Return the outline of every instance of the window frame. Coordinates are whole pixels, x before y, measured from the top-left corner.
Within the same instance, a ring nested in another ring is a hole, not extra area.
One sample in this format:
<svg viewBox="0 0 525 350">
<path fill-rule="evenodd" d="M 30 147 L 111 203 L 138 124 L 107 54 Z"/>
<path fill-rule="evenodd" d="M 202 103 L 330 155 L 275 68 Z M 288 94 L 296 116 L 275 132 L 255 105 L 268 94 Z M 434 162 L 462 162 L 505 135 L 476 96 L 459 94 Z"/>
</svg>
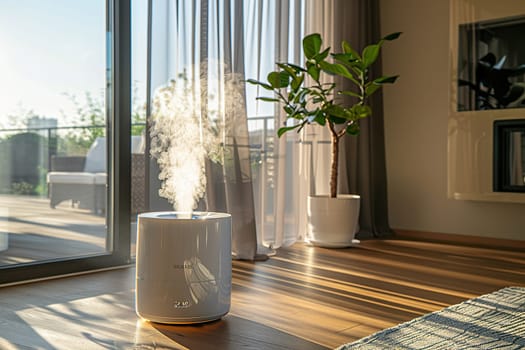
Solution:
<svg viewBox="0 0 525 350">
<path fill-rule="evenodd" d="M 108 140 L 108 185 L 107 198 L 108 202 L 107 221 L 107 252 L 81 256 L 61 258 L 20 264 L 8 265 L 0 267 L 0 285 L 6 285 L 50 278 L 67 275 L 84 273 L 89 271 L 115 268 L 132 264 L 130 249 L 131 244 L 130 219 L 130 176 L 131 154 L 130 150 L 131 112 L 131 0 L 106 0 L 106 43 L 107 47 L 106 106 L 107 123 L 106 128 Z"/>
</svg>

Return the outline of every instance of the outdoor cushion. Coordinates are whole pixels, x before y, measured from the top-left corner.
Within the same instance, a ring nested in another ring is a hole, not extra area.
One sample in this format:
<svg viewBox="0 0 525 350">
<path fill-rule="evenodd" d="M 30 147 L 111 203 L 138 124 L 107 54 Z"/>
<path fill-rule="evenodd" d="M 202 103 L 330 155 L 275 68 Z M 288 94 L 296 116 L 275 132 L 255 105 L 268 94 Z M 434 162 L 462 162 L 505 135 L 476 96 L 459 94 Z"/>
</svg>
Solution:
<svg viewBox="0 0 525 350">
<path fill-rule="evenodd" d="M 86 154 L 86 158 L 84 170 L 86 172 L 93 173 L 102 172 L 106 172 L 106 137 L 97 137 Z"/>
<path fill-rule="evenodd" d="M 53 208 L 62 201 L 67 200 L 72 200 L 79 203 L 79 207 L 88 208 L 97 213 L 104 213 L 106 206 L 107 163 L 106 159 L 106 146 L 107 142 L 105 137 L 97 137 L 86 154 L 83 172 L 50 171 L 47 175 L 47 182 L 49 186 L 49 192 L 50 204 Z M 132 155 L 140 154 L 144 155 L 144 138 L 141 136 L 132 136 L 131 141 L 131 149 Z"/>
<path fill-rule="evenodd" d="M 66 184 L 95 184 L 96 179 L 96 175 L 92 173 L 82 172 L 51 172 L 47 174 L 47 182 L 51 184 L 55 184 L 59 183 Z"/>
<path fill-rule="evenodd" d="M 105 185 L 107 182 L 107 174 L 105 173 L 95 173 L 94 176 L 94 183 L 97 185 Z"/>
</svg>

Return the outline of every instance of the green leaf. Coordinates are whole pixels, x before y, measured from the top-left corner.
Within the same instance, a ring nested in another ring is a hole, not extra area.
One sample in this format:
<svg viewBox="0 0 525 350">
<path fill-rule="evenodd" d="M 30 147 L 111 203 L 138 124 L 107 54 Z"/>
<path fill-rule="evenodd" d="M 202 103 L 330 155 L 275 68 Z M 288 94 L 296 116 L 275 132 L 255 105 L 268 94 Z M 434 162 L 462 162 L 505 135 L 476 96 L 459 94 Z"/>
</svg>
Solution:
<svg viewBox="0 0 525 350">
<path fill-rule="evenodd" d="M 360 119 L 365 118 L 371 115 L 372 111 L 371 107 L 366 105 L 359 105 L 361 104 L 352 106 L 351 111 L 355 119 Z"/>
<path fill-rule="evenodd" d="M 316 104 L 319 103 L 323 102 L 323 98 L 321 97 L 314 97 L 312 100 L 312 102 Z"/>
<path fill-rule="evenodd" d="M 349 124 L 346 129 L 346 132 L 351 135 L 358 135 L 360 132 L 360 128 L 358 123 L 356 122 L 352 122 L 354 123 Z"/>
<path fill-rule="evenodd" d="M 382 85 L 380 84 L 371 83 L 366 86 L 365 91 L 366 96 L 370 96 L 379 89 Z"/>
<path fill-rule="evenodd" d="M 291 63 L 287 63 L 287 65 L 293 68 L 298 72 L 300 71 L 302 72 L 306 72 L 306 69 L 297 65 Z"/>
<path fill-rule="evenodd" d="M 355 56 L 351 54 L 332 54 L 332 57 L 337 61 L 344 65 L 344 66 L 349 68 L 353 71 L 358 75 L 359 75 L 363 72 L 365 68 L 363 63 L 360 57 L 359 58 L 355 58 Z"/>
<path fill-rule="evenodd" d="M 291 84 L 291 88 L 295 91 L 297 91 L 302 84 L 304 80 L 304 75 L 300 75 L 292 78 Z"/>
<path fill-rule="evenodd" d="M 280 137 L 285 133 L 291 130 L 298 128 L 301 124 L 297 124 L 297 125 L 287 127 L 283 127 L 279 128 L 277 133 L 278 135 L 278 137 Z"/>
<path fill-rule="evenodd" d="M 314 59 L 316 62 L 320 62 L 324 60 L 328 57 L 330 49 L 330 47 L 329 47 L 322 52 L 315 56 Z"/>
<path fill-rule="evenodd" d="M 278 89 L 280 86 L 280 76 L 279 72 L 275 71 L 274 72 L 270 72 L 267 77 L 268 82 L 269 82 L 272 87 L 273 88 Z"/>
<path fill-rule="evenodd" d="M 346 118 L 342 118 L 335 116 L 330 116 L 330 118 L 329 118 L 334 124 L 338 124 L 338 125 L 346 123 L 348 120 Z"/>
<path fill-rule="evenodd" d="M 352 48 L 350 44 L 348 42 L 344 41 L 342 43 L 342 48 L 344 53 L 347 54 L 351 54 L 355 59 L 359 59 L 360 60 L 361 58 L 358 52 Z"/>
<path fill-rule="evenodd" d="M 290 75 L 285 71 L 276 71 L 269 73 L 267 79 L 268 81 L 274 89 L 278 89 L 287 87 L 289 85 Z"/>
<path fill-rule="evenodd" d="M 258 85 L 262 87 L 267 90 L 273 91 L 273 88 L 269 85 L 263 82 L 258 81 L 253 79 L 249 79 L 245 81 L 247 82 L 254 85 Z"/>
<path fill-rule="evenodd" d="M 365 67 L 368 67 L 375 62 L 379 54 L 380 46 L 381 45 L 375 44 L 367 46 L 363 50 L 362 56 L 363 58 L 363 63 Z"/>
<path fill-rule="evenodd" d="M 331 116 L 342 118 L 346 120 L 350 115 L 347 109 L 346 109 L 339 105 L 333 104 L 326 109 L 326 113 Z"/>
<path fill-rule="evenodd" d="M 374 79 L 372 83 L 381 85 L 382 84 L 391 84 L 395 82 L 399 76 L 400 75 L 395 75 L 397 76 L 385 76 Z"/>
<path fill-rule="evenodd" d="M 362 97 L 357 93 L 352 91 L 348 91 L 347 90 L 343 91 L 339 91 L 338 94 L 342 95 L 346 95 L 359 98 Z"/>
<path fill-rule="evenodd" d="M 326 125 L 326 117 L 322 109 L 315 109 L 317 110 L 309 111 L 309 112 L 307 116 L 305 116 L 305 121 L 310 124 L 311 123 L 316 123 L 322 126 Z"/>
<path fill-rule="evenodd" d="M 299 110 L 298 106 L 291 106 L 287 111 L 287 118 L 300 119 L 302 119 L 299 114 L 300 108 Z M 294 107 L 296 108 L 291 108 Z"/>
<path fill-rule="evenodd" d="M 360 58 L 355 57 L 353 54 L 349 53 L 336 53 L 330 55 L 336 60 L 342 63 L 349 64 L 359 60 Z"/>
<path fill-rule="evenodd" d="M 334 83 L 323 83 L 320 91 L 322 91 L 322 93 L 326 95 L 331 94 L 334 89 L 336 86 L 336 84 Z"/>
<path fill-rule="evenodd" d="M 303 105 L 306 103 L 306 99 L 309 93 L 309 89 L 305 88 L 303 88 L 295 95 L 293 101 L 302 105 Z"/>
<path fill-rule="evenodd" d="M 307 73 L 316 81 L 318 81 L 319 80 L 320 70 L 317 66 L 312 64 L 311 66 L 310 64 L 307 70 Z"/>
<path fill-rule="evenodd" d="M 322 44 L 321 34 L 315 33 L 304 37 L 303 42 L 303 49 L 305 56 L 307 59 L 311 59 L 315 56 L 320 53 L 320 49 Z"/>
<path fill-rule="evenodd" d="M 320 125 L 323 126 L 326 124 L 326 118 L 323 113 L 318 113 L 315 117 L 313 121 L 314 121 Z"/>
<path fill-rule="evenodd" d="M 279 71 L 280 79 L 280 87 L 283 88 L 284 88 L 288 86 L 290 82 L 290 78 L 291 78 L 289 73 L 285 71 L 281 71 L 280 73 Z"/>
<path fill-rule="evenodd" d="M 399 36 L 403 33 L 401 32 L 396 32 L 385 36 L 382 40 L 384 40 L 391 41 L 396 39 L 400 37 Z"/>
<path fill-rule="evenodd" d="M 345 77 L 349 79 L 353 79 L 353 77 L 346 67 L 341 64 L 336 63 L 334 64 L 324 61 L 320 62 L 319 61 L 319 65 L 323 71 L 327 72 L 327 73 Z"/>
<path fill-rule="evenodd" d="M 284 70 L 291 76 L 293 77 L 297 75 L 297 73 L 296 69 L 292 67 L 288 64 L 284 63 L 277 63 L 278 66 Z"/>
<path fill-rule="evenodd" d="M 276 98 L 264 97 L 256 97 L 257 100 L 259 100 L 267 102 L 280 102 L 280 100 Z"/>
</svg>

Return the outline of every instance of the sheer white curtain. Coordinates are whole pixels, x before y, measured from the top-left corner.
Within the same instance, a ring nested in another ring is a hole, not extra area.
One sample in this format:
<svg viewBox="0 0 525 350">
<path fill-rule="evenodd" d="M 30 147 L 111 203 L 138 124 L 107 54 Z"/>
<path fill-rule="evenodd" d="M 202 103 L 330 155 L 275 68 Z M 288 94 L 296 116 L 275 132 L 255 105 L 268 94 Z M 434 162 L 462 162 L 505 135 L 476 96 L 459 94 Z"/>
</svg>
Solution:
<svg viewBox="0 0 525 350">
<path fill-rule="evenodd" d="M 300 134 L 293 132 L 285 134 L 280 139 L 276 135 L 276 130 L 283 124 L 285 119 L 281 108 L 266 102 L 256 102 L 255 96 L 264 96 L 273 97 L 270 92 L 255 86 L 247 85 L 247 94 L 250 134 L 252 144 L 261 145 L 261 151 L 255 160 L 254 183 L 255 204 L 258 234 L 258 241 L 266 247 L 275 248 L 292 244 L 297 241 L 304 239 L 307 231 L 307 197 L 311 194 L 329 194 L 330 145 L 330 136 L 325 128 L 318 126 L 310 126 L 303 129 Z M 341 43 L 334 45 L 334 31 L 333 20 L 337 10 L 333 1 L 303 0 L 247 0 L 246 5 L 247 32 L 246 41 L 246 77 L 264 81 L 269 72 L 276 69 L 275 62 L 292 62 L 303 65 L 302 38 L 309 33 L 322 33 L 326 46 L 336 47 Z"/>
<path fill-rule="evenodd" d="M 302 65 L 302 38 L 306 33 L 322 32 L 328 46 L 331 41 L 330 17 L 335 10 L 331 1 L 299 0 L 150 0 L 151 11 L 150 70 L 149 78 L 152 94 L 156 87 L 164 85 L 184 71 L 198 85 L 201 75 L 207 75 L 220 86 L 224 86 L 225 73 L 236 73 L 247 79 L 265 80 L 268 72 L 276 69 L 275 62 L 295 62 Z M 272 249 L 291 244 L 303 238 L 306 231 L 306 208 L 307 196 L 312 193 L 328 193 L 329 138 L 321 127 L 308 127 L 300 134 L 291 132 L 278 139 L 276 130 L 285 121 L 281 108 L 271 103 L 257 101 L 256 97 L 272 93 L 248 84 L 243 99 L 250 141 L 245 140 L 248 134 L 245 129 L 246 124 L 236 119 L 237 134 L 227 142 L 236 146 L 232 149 L 241 161 L 231 171 L 209 167 L 208 181 L 216 186 L 208 186 L 206 200 L 207 210 L 235 210 L 233 221 L 238 223 L 237 231 L 234 235 L 235 254 L 244 259 L 257 259 L 257 252 L 268 252 L 264 247 Z M 151 202 L 155 207 L 155 174 L 153 170 Z M 237 175 L 232 177 L 243 181 L 231 181 L 221 173 Z M 221 188 L 223 182 L 231 185 Z"/>
<path fill-rule="evenodd" d="M 310 145 L 312 149 L 312 155 L 310 160 L 313 164 L 312 168 L 313 172 L 310 180 L 311 184 L 311 192 L 306 195 L 312 194 L 325 195 L 329 194 L 329 180 L 331 163 L 331 151 L 330 153 L 331 141 L 330 134 L 327 128 L 316 125 L 303 129 L 303 142 Z M 332 1 L 325 1 L 305 0 L 306 13 L 305 30 L 305 35 L 315 33 L 321 33 L 324 48 L 330 47 L 334 50 L 338 51 L 340 44 L 334 41 L 334 19 L 338 10 Z M 325 82 L 332 83 L 333 79 L 329 77 Z"/>
<path fill-rule="evenodd" d="M 272 151 L 262 163 L 262 168 L 266 167 L 265 171 L 261 171 L 261 177 L 268 176 L 255 185 L 261 186 L 254 192 L 261 195 L 262 199 L 256 206 L 258 210 L 257 222 L 262 234 L 261 240 L 264 245 L 277 248 L 304 239 L 307 232 L 307 197 L 311 194 L 329 194 L 330 144 L 330 134 L 322 127 L 313 125 L 305 128 L 298 134 L 294 132 L 288 133 L 278 139 L 275 135 L 276 129 L 270 131 L 274 142 Z M 259 67 L 263 68 L 256 77 L 259 80 L 264 80 L 268 71 L 275 69 L 275 66 L 263 67 L 263 62 L 293 62 L 303 66 L 302 47 L 302 38 L 308 33 L 323 33 L 324 47 L 333 46 L 333 19 L 335 8 L 332 1 L 300 0 L 266 2 L 274 3 L 275 19 L 272 27 L 260 30 L 274 36 L 274 51 L 259 52 Z M 275 117 L 275 129 L 283 124 L 284 116 L 281 108 L 274 108 L 271 112 Z M 267 107 L 263 101 L 256 105 L 258 113 Z M 259 88 L 258 95 L 264 95 L 265 91 Z"/>
<path fill-rule="evenodd" d="M 153 97 L 157 88 L 166 85 L 170 80 L 174 80 L 179 84 L 188 84 L 187 94 L 192 94 L 191 98 L 180 98 L 181 103 L 193 103 L 199 107 L 189 109 L 188 121 L 200 118 L 201 129 L 204 121 L 213 119 L 219 127 L 220 143 L 224 148 L 221 162 L 207 161 L 206 166 L 206 195 L 199 205 L 202 210 L 229 212 L 232 216 L 232 251 L 234 258 L 251 260 L 259 258 L 257 250 L 255 217 L 254 213 L 249 140 L 247 126 L 244 79 L 245 64 L 244 51 L 244 3 L 240 0 L 155 0 L 149 2 L 149 86 L 150 96 Z M 159 184 L 156 180 L 158 171 L 153 163 L 150 178 L 150 210 L 166 209 L 166 204 L 157 196 Z M 173 139 L 171 143 L 176 144 L 178 140 Z M 180 127 L 185 128 L 184 121 Z"/>
<path fill-rule="evenodd" d="M 294 243 L 304 234 L 306 227 L 306 196 L 310 190 L 309 182 L 311 171 L 311 164 L 306 158 L 310 157 L 311 147 L 302 148 L 300 134 L 290 133 L 278 138 L 275 130 L 285 121 L 281 108 L 271 103 L 255 101 L 257 96 L 273 97 L 271 92 L 252 85 L 247 85 L 247 93 L 249 124 L 251 142 L 254 146 L 253 159 L 254 191 L 258 238 L 259 243 L 271 249 Z M 304 34 L 304 0 L 247 0 L 245 4 L 246 34 L 246 77 L 264 81 L 268 73 L 276 69 L 275 62 L 294 62 L 301 64 L 301 39 Z"/>
</svg>

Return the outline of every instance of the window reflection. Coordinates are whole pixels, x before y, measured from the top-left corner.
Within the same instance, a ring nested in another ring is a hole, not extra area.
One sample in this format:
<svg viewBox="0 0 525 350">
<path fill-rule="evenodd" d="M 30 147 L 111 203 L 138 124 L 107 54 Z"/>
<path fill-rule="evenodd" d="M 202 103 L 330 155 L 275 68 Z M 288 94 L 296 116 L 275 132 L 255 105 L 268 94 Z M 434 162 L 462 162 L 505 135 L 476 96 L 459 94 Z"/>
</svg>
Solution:
<svg viewBox="0 0 525 350">
<path fill-rule="evenodd" d="M 0 1 L 0 75 L 2 79 L 0 86 L 0 201 L 0 266 L 58 259 L 106 252 L 107 173 L 106 168 L 106 112 L 105 97 L 106 75 L 106 0 L 77 0 L 74 7 L 64 1 L 36 0 L 15 1 L 15 0 Z"/>
</svg>

